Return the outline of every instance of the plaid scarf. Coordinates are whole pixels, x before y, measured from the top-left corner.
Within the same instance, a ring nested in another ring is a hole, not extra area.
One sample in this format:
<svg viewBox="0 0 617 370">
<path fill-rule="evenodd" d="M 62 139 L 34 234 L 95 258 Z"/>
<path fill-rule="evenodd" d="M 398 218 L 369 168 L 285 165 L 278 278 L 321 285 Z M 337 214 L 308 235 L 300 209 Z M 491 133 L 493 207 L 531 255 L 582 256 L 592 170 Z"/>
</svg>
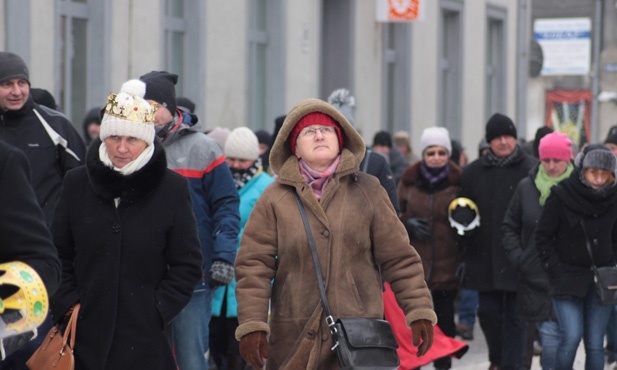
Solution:
<svg viewBox="0 0 617 370">
<path fill-rule="evenodd" d="M 230 168 L 235 186 L 239 190 L 244 186 L 254 177 L 258 175 L 262 171 L 262 167 L 261 158 L 258 158 L 253 164 L 252 166 L 245 170 L 241 170 Z"/>
<path fill-rule="evenodd" d="M 420 166 L 420 171 L 423 177 L 428 181 L 430 185 L 434 185 L 444 179 L 449 175 L 450 170 L 449 161 L 445 165 L 441 167 L 428 167 L 423 159 Z"/>
<path fill-rule="evenodd" d="M 490 148 L 486 156 L 487 159 L 490 164 L 496 167 L 507 167 L 513 163 L 515 159 L 519 156 L 520 149 L 518 145 L 516 145 L 515 150 L 509 156 L 505 157 L 497 157 Z"/>
<path fill-rule="evenodd" d="M 333 162 L 327 169 L 322 172 L 316 171 L 309 167 L 304 160 L 300 159 L 299 164 L 300 173 L 311 189 L 318 200 L 320 200 L 322 196 L 323 192 L 329 181 L 333 176 L 338 165 L 340 160 L 340 155 L 338 155 Z"/>
</svg>

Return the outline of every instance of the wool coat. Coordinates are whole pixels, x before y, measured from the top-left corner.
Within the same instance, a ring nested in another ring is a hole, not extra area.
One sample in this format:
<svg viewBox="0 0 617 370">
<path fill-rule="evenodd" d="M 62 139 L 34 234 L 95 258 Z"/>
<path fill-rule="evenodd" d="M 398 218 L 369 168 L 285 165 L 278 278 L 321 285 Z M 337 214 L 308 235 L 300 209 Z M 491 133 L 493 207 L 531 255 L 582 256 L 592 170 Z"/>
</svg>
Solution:
<svg viewBox="0 0 617 370">
<path fill-rule="evenodd" d="M 263 331 L 269 334 L 270 357 L 267 361 L 267 369 L 338 369 L 334 352 L 330 350 L 333 344 L 320 299 L 316 276 L 307 237 L 295 197 L 296 193 L 304 205 L 315 242 L 331 312 L 334 317 L 356 317 L 383 318 L 382 286 L 378 268 L 381 268 L 382 277 L 389 282 L 406 316 L 407 325 L 421 318 L 436 323 L 430 293 L 425 282 L 420 257 L 410 244 L 405 228 L 399 220 L 386 192 L 375 177 L 360 172 L 358 166 L 365 152 L 364 141 L 336 108 L 318 99 L 309 99 L 300 103 L 289 112 L 275 142 L 270 157 L 270 165 L 278 175 L 276 182 L 268 187 L 257 202 L 246 225 L 236 261 L 237 293 L 239 326 L 235 334 L 238 340 L 250 332 Z M 344 134 L 344 144 L 335 173 L 318 201 L 300 173 L 298 159 L 292 154 L 289 142 L 290 133 L 299 120 L 309 112 L 323 112 L 339 123 Z"/>
<path fill-rule="evenodd" d="M 449 223 L 448 216 L 448 207 L 451 201 L 456 198 L 459 190 L 461 171 L 453 161 L 449 163 L 449 175 L 434 187 L 421 175 L 420 167 L 422 162 L 420 161 L 404 170 L 398 186 L 398 197 L 400 201 L 401 213 L 400 218 L 403 223 L 410 217 L 427 219 L 431 236 L 430 240 L 424 241 L 414 238 L 411 230 L 407 227 L 411 242 L 422 259 L 425 276 L 428 286 L 432 290 L 457 290 L 459 286 L 459 278 L 455 275 L 462 257 L 455 233 Z"/>
<path fill-rule="evenodd" d="M 463 279 L 463 286 L 469 289 L 484 291 L 500 290 L 514 292 L 516 288 L 516 274 L 507 256 L 502 243 L 503 239 L 500 228 L 511 198 L 518 184 L 537 163 L 536 159 L 525 154 L 522 149 L 518 148 L 518 152 L 509 165 L 504 167 L 493 166 L 486 155 L 479 158 L 464 168 L 461 183 L 461 197 L 466 197 L 475 202 L 479 210 L 480 218 L 480 226 L 464 237 L 463 241 L 464 249 L 463 259 L 465 267 Z"/>
<path fill-rule="evenodd" d="M 535 180 L 538 170 L 537 166 L 519 183 L 511 200 L 502 224 L 503 244 L 508 258 L 516 273 L 517 279 L 517 313 L 522 320 L 533 322 L 541 322 L 551 319 L 552 309 L 551 299 L 548 293 L 549 289 L 548 276 L 541 264 L 540 257 L 535 244 L 535 231 L 543 207 L 539 204 L 540 193 L 535 184 Z"/>
<path fill-rule="evenodd" d="M 617 253 L 617 185 L 597 191 L 581 183 L 579 170 L 575 168 L 570 176 L 551 189 L 551 194 L 547 200 L 540 217 L 536 231 L 536 246 L 539 252 L 543 267 L 547 270 L 549 278 L 550 294 L 559 298 L 584 297 L 593 279 L 591 267 L 591 259 L 586 246 L 586 239 L 589 241 L 593 255 L 593 261 L 598 268 L 615 264 Z"/>
<path fill-rule="evenodd" d="M 62 265 L 62 283 L 52 301 L 52 313 L 55 320 L 60 320 L 75 302 L 81 302 L 75 346 L 76 369 L 176 369 L 170 345 L 164 330 L 190 299 L 194 287 L 201 276 L 202 255 L 186 179 L 168 169 L 164 151 L 157 139 L 153 157 L 145 166 L 131 175 L 125 176 L 106 166 L 100 161 L 98 153 L 101 143 L 98 139 L 89 147 L 86 166 L 70 171 L 66 176 L 52 226 L 52 234 Z M 114 198 L 120 198 L 116 208 Z"/>
</svg>

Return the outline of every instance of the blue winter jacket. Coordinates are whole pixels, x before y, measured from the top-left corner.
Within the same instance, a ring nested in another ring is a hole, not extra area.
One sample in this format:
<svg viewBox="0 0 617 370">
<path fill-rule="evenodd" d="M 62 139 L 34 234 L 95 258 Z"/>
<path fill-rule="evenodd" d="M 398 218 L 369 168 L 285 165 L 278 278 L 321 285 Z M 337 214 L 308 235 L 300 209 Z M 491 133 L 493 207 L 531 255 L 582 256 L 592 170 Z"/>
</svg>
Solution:
<svg viewBox="0 0 617 370">
<path fill-rule="evenodd" d="M 240 240 L 245 225 L 254 206 L 257 200 L 266 188 L 274 181 L 272 177 L 263 171 L 248 182 L 239 190 L 240 200 L 240 229 L 241 227 L 239 238 Z M 237 303 L 235 293 L 236 280 L 235 279 L 227 286 L 219 287 L 213 292 L 212 307 L 212 316 L 221 316 L 221 312 L 223 304 L 223 297 L 227 296 L 227 303 L 225 317 L 237 317 Z"/>
<path fill-rule="evenodd" d="M 239 227 L 239 197 L 230 171 L 222 151 L 218 143 L 204 134 L 191 128 L 197 123 L 197 117 L 177 110 L 178 118 L 175 126 L 163 142 L 167 157 L 168 168 L 182 175 L 188 180 L 193 209 L 197 222 L 204 263 L 203 268 L 204 276 L 200 285 L 205 283 L 207 277 L 213 261 L 218 260 L 234 263 L 238 241 Z"/>
</svg>

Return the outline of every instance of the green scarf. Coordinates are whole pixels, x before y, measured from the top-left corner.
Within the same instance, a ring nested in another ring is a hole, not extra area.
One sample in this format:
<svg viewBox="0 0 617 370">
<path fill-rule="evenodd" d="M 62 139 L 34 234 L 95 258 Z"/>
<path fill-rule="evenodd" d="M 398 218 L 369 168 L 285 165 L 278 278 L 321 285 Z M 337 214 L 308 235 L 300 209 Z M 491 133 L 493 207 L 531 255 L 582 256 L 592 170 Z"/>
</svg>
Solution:
<svg viewBox="0 0 617 370">
<path fill-rule="evenodd" d="M 565 179 L 569 177 L 573 169 L 572 163 L 568 163 L 567 167 L 563 174 L 555 178 L 549 176 L 544 169 L 544 168 L 540 163 L 539 169 L 534 182 L 536 186 L 540 193 L 539 204 L 543 207 L 551 191 L 551 187 L 555 185 Z"/>
</svg>

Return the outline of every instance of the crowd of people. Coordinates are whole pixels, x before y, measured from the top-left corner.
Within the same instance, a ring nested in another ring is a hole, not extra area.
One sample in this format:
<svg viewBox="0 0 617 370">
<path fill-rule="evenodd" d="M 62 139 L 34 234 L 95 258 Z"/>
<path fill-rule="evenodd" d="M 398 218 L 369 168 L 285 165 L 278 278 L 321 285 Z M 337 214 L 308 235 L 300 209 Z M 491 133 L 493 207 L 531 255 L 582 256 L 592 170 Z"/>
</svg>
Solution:
<svg viewBox="0 0 617 370">
<path fill-rule="evenodd" d="M 338 364 L 313 262 L 320 266 L 332 317 L 389 318 L 399 341 L 410 341 L 398 349 L 428 360 L 401 361 L 402 369 L 417 369 L 432 362 L 435 369 L 451 369 L 452 359 L 465 354 L 454 338 L 472 340 L 476 316 L 486 339 L 491 370 L 529 370 L 535 339 L 540 344 L 542 369 L 571 370 L 581 338 L 585 345 L 587 370 L 604 369 L 606 337 L 608 352 L 617 351 L 617 320 L 614 306 L 600 304 L 592 267 L 615 266 L 617 250 L 616 171 L 617 128 L 611 130 L 603 144 L 577 145 L 566 135 L 543 126 L 530 145 L 522 145 L 513 119 L 497 112 L 488 119 L 478 149 L 478 158 L 470 162 L 464 148 L 439 124 L 423 130 L 415 153 L 409 133 L 378 131 L 369 147 L 354 126 L 355 99 L 347 89 L 335 90 L 327 100 L 305 99 L 276 119 L 273 132 L 245 127 L 200 130 L 193 101 L 176 95 L 177 74 L 155 70 L 124 83 L 101 104 L 88 110 L 79 133 L 44 89 L 31 89 L 28 68 L 18 55 L 0 51 L 0 189 L 0 210 L 7 215 L 0 224 L 0 270 L 7 262 L 22 261 L 42 280 L 49 298 L 49 316 L 38 329 L 21 332 L 18 341 L 2 341 L 0 369 L 26 369 L 25 363 L 52 326 L 65 324 L 76 304 L 80 304 L 74 355 L 76 369 L 262 369 L 338 369 Z M 452 205 L 463 198 L 475 213 L 460 230 L 453 226 Z M 443 338 L 455 344 L 450 352 Z"/>
</svg>

